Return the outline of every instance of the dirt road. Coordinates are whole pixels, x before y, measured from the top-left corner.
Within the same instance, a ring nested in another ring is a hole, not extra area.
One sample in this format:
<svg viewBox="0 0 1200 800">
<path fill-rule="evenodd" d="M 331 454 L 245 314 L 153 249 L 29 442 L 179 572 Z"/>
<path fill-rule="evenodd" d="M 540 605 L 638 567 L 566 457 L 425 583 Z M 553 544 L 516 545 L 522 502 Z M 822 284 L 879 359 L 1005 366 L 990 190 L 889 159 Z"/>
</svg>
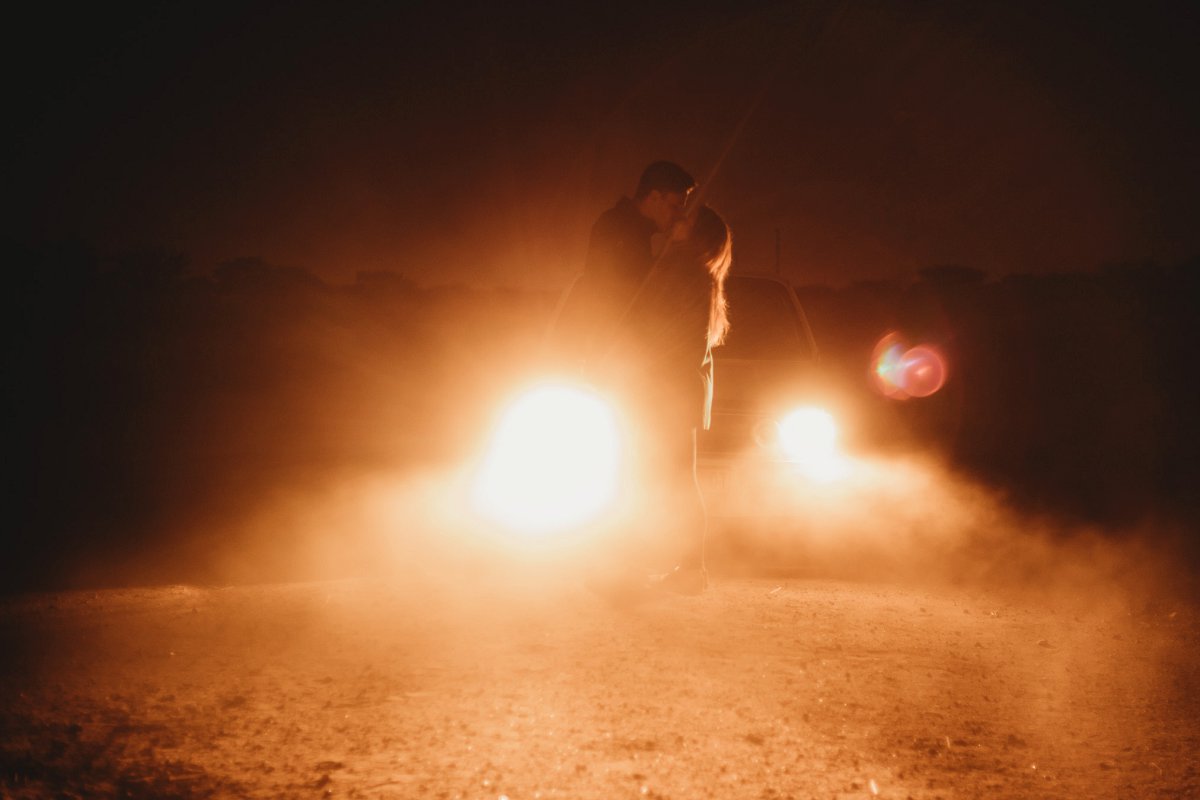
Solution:
<svg viewBox="0 0 1200 800">
<path fill-rule="evenodd" d="M 1189 606 L 1138 608 L 1087 596 L 1065 604 L 1023 604 L 1001 595 L 859 583 L 725 578 L 700 597 L 660 597 L 628 607 L 613 607 L 567 581 L 513 578 L 469 589 L 381 579 L 227 588 L 173 587 L 26 596 L 0 601 L 0 795 L 7 797 L 142 797 L 649 798 L 860 798 L 1200 797 L 1200 653 L 1197 616 Z"/>
</svg>

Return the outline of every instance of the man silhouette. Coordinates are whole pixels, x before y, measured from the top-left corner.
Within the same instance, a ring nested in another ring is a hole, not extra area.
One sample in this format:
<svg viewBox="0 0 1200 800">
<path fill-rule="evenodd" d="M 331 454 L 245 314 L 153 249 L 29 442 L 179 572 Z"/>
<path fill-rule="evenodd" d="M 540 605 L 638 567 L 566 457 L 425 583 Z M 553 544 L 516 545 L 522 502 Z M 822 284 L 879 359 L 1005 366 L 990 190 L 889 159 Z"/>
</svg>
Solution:
<svg viewBox="0 0 1200 800">
<path fill-rule="evenodd" d="M 560 312 L 558 330 L 573 359 L 580 364 L 588 364 L 603 356 L 626 310 L 654 265 L 653 237 L 657 233 L 667 234 L 682 217 L 687 198 L 695 187 L 695 179 L 677 164 L 666 161 L 656 161 L 644 169 L 632 198 L 623 197 L 612 207 L 601 214 L 592 227 L 584 269 L 571 290 L 566 303 Z"/>
</svg>

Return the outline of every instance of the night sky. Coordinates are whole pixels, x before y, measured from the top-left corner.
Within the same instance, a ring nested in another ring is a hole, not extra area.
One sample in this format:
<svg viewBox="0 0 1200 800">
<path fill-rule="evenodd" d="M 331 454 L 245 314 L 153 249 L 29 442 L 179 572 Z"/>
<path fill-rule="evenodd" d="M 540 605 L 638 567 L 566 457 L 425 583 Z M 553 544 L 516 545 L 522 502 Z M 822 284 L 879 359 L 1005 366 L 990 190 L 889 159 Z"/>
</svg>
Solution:
<svg viewBox="0 0 1200 800">
<path fill-rule="evenodd" d="M 901 277 L 933 264 L 963 264 L 1000 274 L 1085 269 L 1113 261 L 1178 261 L 1200 252 L 1200 92 L 1194 77 L 1200 15 L 1192 4 L 1130 3 L 1111 11 L 1080 3 L 823 3 L 633 5 L 431 4 L 417 10 L 380 5 L 257 4 L 235 11 L 212 5 L 43 13 L 10 29 L 5 49 L 7 233 L 20 239 L 79 237 L 106 251 L 159 247 L 188 254 L 196 272 L 243 255 L 309 270 L 330 281 L 351 281 L 359 270 L 397 270 L 423 283 L 560 288 L 580 267 L 590 221 L 632 185 L 645 162 L 676 159 L 703 180 L 706 197 L 732 224 L 739 270 L 772 269 L 778 229 L 783 272 L 800 284 Z"/>
</svg>

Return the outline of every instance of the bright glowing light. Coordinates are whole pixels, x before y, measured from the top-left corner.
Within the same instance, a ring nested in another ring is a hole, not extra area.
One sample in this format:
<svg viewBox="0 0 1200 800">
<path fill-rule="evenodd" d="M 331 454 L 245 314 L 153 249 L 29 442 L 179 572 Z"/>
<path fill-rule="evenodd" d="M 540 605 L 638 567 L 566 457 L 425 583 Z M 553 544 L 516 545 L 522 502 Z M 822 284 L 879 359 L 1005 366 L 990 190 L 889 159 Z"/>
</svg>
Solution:
<svg viewBox="0 0 1200 800">
<path fill-rule="evenodd" d="M 809 477 L 825 480 L 837 477 L 842 471 L 837 451 L 837 428 L 833 418 L 829 413 L 819 408 L 806 407 L 797 409 L 781 420 L 778 426 L 778 442 L 784 456 L 799 467 Z"/>
<path fill-rule="evenodd" d="M 473 502 L 477 511 L 516 532 L 535 535 L 557 532 L 591 521 L 607 510 L 616 496 L 621 456 L 620 431 L 614 412 L 600 397 L 585 389 L 564 385 L 542 385 L 518 397 L 502 417 L 474 485 Z"/>
<path fill-rule="evenodd" d="M 837 430 L 832 416 L 823 410 L 816 408 L 801 408 L 792 412 L 779 423 L 779 441 L 785 455 L 792 459 L 801 460 L 815 456 L 825 456 L 833 452 L 836 445 Z"/>
<path fill-rule="evenodd" d="M 934 346 L 921 345 L 908 349 L 896 333 L 889 333 L 876 345 L 871 364 L 871 375 L 876 389 L 885 395 L 894 399 L 902 399 L 928 397 L 942 388 L 947 378 L 946 360 Z"/>
</svg>

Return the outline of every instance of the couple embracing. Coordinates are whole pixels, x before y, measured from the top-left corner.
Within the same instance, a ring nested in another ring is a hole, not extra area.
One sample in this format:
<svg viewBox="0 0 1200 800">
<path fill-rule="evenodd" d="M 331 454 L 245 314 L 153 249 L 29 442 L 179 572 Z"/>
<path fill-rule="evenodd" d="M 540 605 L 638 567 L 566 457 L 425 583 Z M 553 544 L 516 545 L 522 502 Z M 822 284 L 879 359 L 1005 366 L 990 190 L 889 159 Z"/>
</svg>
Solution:
<svg viewBox="0 0 1200 800">
<path fill-rule="evenodd" d="M 668 547 L 670 570 L 657 582 L 660 587 L 683 593 L 700 593 L 708 586 L 704 550 L 707 522 L 696 473 L 696 436 L 709 425 L 713 382 L 712 349 L 721 343 L 729 326 L 723 285 L 732 261 L 731 234 L 724 220 L 708 206 L 690 200 L 696 185 L 692 176 L 673 162 L 661 161 L 650 164 L 643 172 L 632 197 L 624 197 L 599 217 L 592 228 L 585 266 L 559 315 L 558 334 L 588 378 L 633 399 L 640 484 L 649 488 L 653 503 L 642 521 L 656 530 L 639 533 L 642 543 Z"/>
</svg>

